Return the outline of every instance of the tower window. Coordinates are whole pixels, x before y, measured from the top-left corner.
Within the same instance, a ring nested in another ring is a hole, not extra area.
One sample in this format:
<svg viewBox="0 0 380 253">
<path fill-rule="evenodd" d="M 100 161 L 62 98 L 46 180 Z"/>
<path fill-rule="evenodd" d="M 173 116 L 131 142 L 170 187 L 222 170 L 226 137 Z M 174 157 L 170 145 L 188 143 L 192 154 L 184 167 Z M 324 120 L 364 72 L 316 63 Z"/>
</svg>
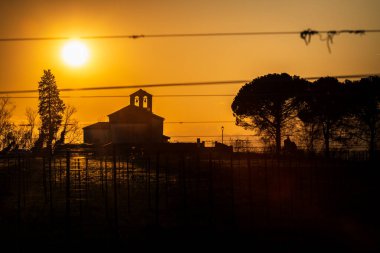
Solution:
<svg viewBox="0 0 380 253">
<path fill-rule="evenodd" d="M 143 108 L 148 108 L 148 100 L 147 96 L 144 96 L 143 99 Z"/>
</svg>

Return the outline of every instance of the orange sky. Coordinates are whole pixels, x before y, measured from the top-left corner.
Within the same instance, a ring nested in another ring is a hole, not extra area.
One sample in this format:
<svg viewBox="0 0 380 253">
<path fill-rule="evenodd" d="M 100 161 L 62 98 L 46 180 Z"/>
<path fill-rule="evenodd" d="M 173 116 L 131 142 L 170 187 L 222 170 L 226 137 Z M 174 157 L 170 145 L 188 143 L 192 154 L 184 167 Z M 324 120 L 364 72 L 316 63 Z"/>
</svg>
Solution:
<svg viewBox="0 0 380 253">
<path fill-rule="evenodd" d="M 0 90 L 36 89 L 43 70 L 50 68 L 56 77 L 59 88 L 157 83 L 166 83 L 250 79 L 269 73 L 280 72 L 303 76 L 316 76 L 371 73 L 380 73 L 380 33 L 362 35 L 342 35 L 335 37 L 331 55 L 327 50 L 326 43 L 314 37 L 309 47 L 296 35 L 176 38 L 85 40 L 91 55 L 87 65 L 79 68 L 72 68 L 63 63 L 59 52 L 66 41 L 44 41 L 0 42 Z M 1 0 L 0 5 L 0 37 L 35 37 L 64 36 L 75 37 L 97 35 L 188 33 L 267 31 L 298 31 L 310 28 L 318 30 L 357 29 L 380 29 L 380 0 L 287 0 L 269 1 L 265 0 L 233 1 L 99 1 L 92 0 L 80 1 L 31 1 Z M 163 98 L 153 97 L 153 112 L 163 117 L 168 121 L 234 121 L 230 107 L 233 97 Z M 88 98 L 84 99 L 65 99 L 65 103 L 73 104 L 78 110 L 77 117 L 83 125 L 107 119 L 107 115 L 129 104 L 128 98 Z M 221 126 L 224 125 L 224 135 L 248 133 L 231 123 L 207 124 L 165 124 L 164 133 L 169 136 L 188 135 L 221 135 Z M 154 95 L 171 94 L 236 94 L 241 85 L 160 88 L 145 89 Z M 37 107 L 37 99 L 11 99 L 15 105 L 14 120 L 20 123 L 23 119 L 26 106 Z M 130 95 L 135 89 L 91 92 L 61 93 L 61 95 Z M 195 141 L 196 137 L 182 140 Z"/>
</svg>

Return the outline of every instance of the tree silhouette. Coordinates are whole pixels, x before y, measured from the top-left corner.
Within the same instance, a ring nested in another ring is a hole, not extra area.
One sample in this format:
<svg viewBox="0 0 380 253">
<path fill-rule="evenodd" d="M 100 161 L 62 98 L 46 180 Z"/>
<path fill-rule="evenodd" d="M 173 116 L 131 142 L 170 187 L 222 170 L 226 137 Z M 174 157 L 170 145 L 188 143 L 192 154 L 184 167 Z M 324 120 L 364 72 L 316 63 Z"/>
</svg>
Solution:
<svg viewBox="0 0 380 253">
<path fill-rule="evenodd" d="M 14 127 L 14 126 L 11 121 L 12 111 L 14 110 L 14 106 L 11 103 L 10 99 L 6 97 L 2 97 L 1 99 L 0 97 L 0 150 L 6 149 L 8 146 L 8 150 L 11 142 L 11 139 L 13 139 L 12 134 Z"/>
<path fill-rule="evenodd" d="M 337 131 L 340 130 L 340 124 L 343 117 L 348 111 L 347 104 L 348 101 L 343 86 L 336 78 L 328 77 L 323 77 L 311 84 L 309 89 L 308 95 L 305 96 L 305 104 L 298 114 L 299 118 L 306 124 L 316 124 L 322 133 L 324 144 L 325 157 L 330 157 L 330 145 Z"/>
<path fill-rule="evenodd" d="M 42 147 L 46 142 L 46 146 L 50 152 L 52 152 L 53 144 L 56 138 L 57 133 L 62 121 L 62 117 L 65 106 L 63 102 L 59 96 L 59 91 L 57 87 L 54 75 L 52 74 L 50 70 L 44 70 L 44 73 L 39 84 L 39 103 L 38 112 L 40 116 L 41 120 L 41 125 L 39 133 L 39 137 L 36 143 L 37 147 Z"/>
<path fill-rule="evenodd" d="M 27 123 L 26 126 L 24 139 L 25 143 L 25 147 L 26 149 L 30 149 L 34 146 L 35 136 L 35 131 L 37 124 L 38 111 L 29 107 L 27 107 L 25 112 L 26 120 Z"/>
<path fill-rule="evenodd" d="M 351 121 L 351 126 L 354 130 L 355 135 L 359 140 L 363 141 L 367 144 L 370 157 L 371 161 L 375 158 L 376 146 L 376 142 L 378 137 L 378 133 L 380 125 L 380 110 L 379 106 L 380 100 L 380 76 L 371 76 L 366 78 L 363 78 L 359 81 L 352 82 L 350 86 L 351 87 L 350 92 L 352 115 L 355 120 Z"/>
<path fill-rule="evenodd" d="M 74 118 L 74 114 L 78 111 L 77 110 L 73 105 L 67 104 L 63 114 L 62 124 L 61 126 L 62 130 L 60 131 L 59 138 L 56 142 L 57 145 L 61 145 L 65 143 L 65 142 L 70 143 L 71 143 L 77 140 L 78 135 L 80 134 L 79 129 L 79 124 L 78 120 Z"/>
<path fill-rule="evenodd" d="M 242 126 L 246 129 L 258 130 L 259 134 L 263 133 L 276 143 L 276 153 L 279 154 L 281 150 L 281 146 L 282 132 L 297 115 L 297 111 L 302 102 L 300 98 L 306 86 L 307 81 L 296 76 L 292 77 L 289 74 L 283 73 L 281 74 L 271 74 L 256 78 L 251 82 L 244 85 L 239 91 L 232 104 L 233 115 L 236 119 L 236 125 Z"/>
</svg>

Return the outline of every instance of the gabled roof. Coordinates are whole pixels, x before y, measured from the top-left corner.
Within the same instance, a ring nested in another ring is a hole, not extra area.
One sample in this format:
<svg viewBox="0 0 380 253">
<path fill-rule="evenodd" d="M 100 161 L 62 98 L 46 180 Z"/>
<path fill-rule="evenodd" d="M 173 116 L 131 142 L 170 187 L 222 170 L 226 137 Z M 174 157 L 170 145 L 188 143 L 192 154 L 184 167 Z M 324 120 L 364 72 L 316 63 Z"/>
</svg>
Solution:
<svg viewBox="0 0 380 253">
<path fill-rule="evenodd" d="M 107 116 L 110 117 L 139 117 L 139 116 L 147 118 L 156 118 L 162 120 L 164 120 L 164 118 L 157 115 L 149 111 L 145 108 L 141 108 L 133 105 L 129 105 L 125 107 L 124 107 L 119 110 L 112 113 Z"/>
<path fill-rule="evenodd" d="M 84 127 L 82 128 L 85 129 L 108 129 L 109 127 L 109 122 L 98 122 L 96 123 L 95 123 L 91 125 Z"/>
<path fill-rule="evenodd" d="M 130 97 L 139 96 L 146 96 L 151 97 L 153 96 L 149 93 L 141 89 L 139 89 L 139 90 L 131 94 L 130 93 Z"/>
</svg>

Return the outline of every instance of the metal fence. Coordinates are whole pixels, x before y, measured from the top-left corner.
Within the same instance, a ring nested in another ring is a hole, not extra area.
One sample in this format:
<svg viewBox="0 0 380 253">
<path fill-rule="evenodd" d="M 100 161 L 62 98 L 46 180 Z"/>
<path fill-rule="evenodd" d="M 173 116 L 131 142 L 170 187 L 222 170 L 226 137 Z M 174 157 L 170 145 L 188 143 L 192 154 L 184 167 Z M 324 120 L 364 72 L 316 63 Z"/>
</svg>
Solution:
<svg viewBox="0 0 380 253">
<path fill-rule="evenodd" d="M 369 207 L 378 191 L 377 183 L 374 179 L 377 172 L 370 164 L 362 161 L 349 161 L 304 157 L 278 157 L 248 153 L 234 153 L 227 155 L 188 153 L 166 154 L 157 153 L 140 156 L 129 154 L 107 154 L 99 155 L 69 152 L 60 155 L 41 157 L 22 154 L 0 158 L 1 229 L 1 238 L 11 241 L 47 241 L 58 244 L 91 239 L 124 241 L 133 242 L 180 240 L 191 238 L 199 242 L 205 235 L 211 241 L 223 235 L 234 236 L 254 235 L 259 242 L 291 237 L 291 242 L 296 243 L 295 234 L 306 241 L 331 234 L 331 229 L 338 229 L 329 222 L 340 213 L 354 212 L 355 216 L 363 217 L 373 215 Z M 345 238 L 336 243 L 347 243 Z"/>
</svg>

